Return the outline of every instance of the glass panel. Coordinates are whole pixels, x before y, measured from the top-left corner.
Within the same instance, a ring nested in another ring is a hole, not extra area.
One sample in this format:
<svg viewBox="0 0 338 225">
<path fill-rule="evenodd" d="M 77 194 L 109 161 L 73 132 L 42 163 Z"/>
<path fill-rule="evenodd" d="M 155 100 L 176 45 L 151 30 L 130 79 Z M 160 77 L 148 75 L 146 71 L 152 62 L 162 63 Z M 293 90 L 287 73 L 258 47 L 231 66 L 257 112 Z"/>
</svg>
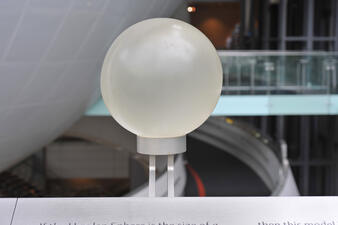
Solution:
<svg viewBox="0 0 338 225">
<path fill-rule="evenodd" d="M 218 51 L 223 65 L 224 81 L 223 94 L 324 94 L 337 93 L 337 78 L 338 54 L 324 52 L 285 52 L 263 51 L 247 52 L 237 51 L 233 52 L 223 51 Z"/>
</svg>

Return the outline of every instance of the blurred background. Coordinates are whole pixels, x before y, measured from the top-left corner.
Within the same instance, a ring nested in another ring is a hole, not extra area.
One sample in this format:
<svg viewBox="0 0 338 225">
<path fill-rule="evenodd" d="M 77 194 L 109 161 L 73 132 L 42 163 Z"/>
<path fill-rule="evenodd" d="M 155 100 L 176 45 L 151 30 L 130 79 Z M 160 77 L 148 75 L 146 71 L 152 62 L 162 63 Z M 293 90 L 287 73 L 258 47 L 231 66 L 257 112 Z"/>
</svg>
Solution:
<svg viewBox="0 0 338 225">
<path fill-rule="evenodd" d="M 223 84 L 222 95 L 212 116 L 199 128 L 187 136 L 188 150 L 185 155 L 177 156 L 175 162 L 175 176 L 176 194 L 180 196 L 241 196 L 338 195 L 338 93 L 337 83 L 338 17 L 338 2 L 333 0 L 142 0 L 1 0 L 0 8 L 0 197 L 83 197 L 142 196 L 147 194 L 148 158 L 136 153 L 136 137 L 118 125 L 109 114 L 100 97 L 99 82 L 100 72 L 104 56 L 110 45 L 123 30 L 135 23 L 148 18 L 167 17 L 179 19 L 191 24 L 203 32 L 211 41 L 217 50 L 223 65 Z M 158 196 L 166 196 L 166 159 L 158 156 Z"/>
</svg>

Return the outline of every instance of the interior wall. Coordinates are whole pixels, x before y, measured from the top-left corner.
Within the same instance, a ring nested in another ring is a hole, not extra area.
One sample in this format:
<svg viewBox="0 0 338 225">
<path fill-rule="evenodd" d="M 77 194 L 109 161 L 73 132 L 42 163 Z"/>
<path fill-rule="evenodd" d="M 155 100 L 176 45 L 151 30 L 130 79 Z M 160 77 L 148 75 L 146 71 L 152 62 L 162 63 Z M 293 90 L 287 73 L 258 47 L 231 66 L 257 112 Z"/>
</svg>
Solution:
<svg viewBox="0 0 338 225">
<path fill-rule="evenodd" d="M 196 11 L 190 14 L 191 24 L 201 30 L 212 42 L 217 49 L 225 49 L 227 40 L 231 35 L 235 28 L 236 24 L 240 23 L 240 2 L 225 2 L 223 3 L 196 3 L 192 5 L 196 7 Z"/>
</svg>

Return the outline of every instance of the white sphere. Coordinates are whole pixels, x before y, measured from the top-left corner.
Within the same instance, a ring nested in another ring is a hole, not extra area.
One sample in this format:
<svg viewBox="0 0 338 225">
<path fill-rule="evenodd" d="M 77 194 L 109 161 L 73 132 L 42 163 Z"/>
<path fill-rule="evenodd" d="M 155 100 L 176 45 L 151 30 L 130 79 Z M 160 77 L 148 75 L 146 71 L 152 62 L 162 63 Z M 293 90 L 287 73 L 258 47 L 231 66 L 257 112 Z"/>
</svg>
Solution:
<svg viewBox="0 0 338 225">
<path fill-rule="evenodd" d="M 114 119 L 127 130 L 141 137 L 158 138 L 166 138 L 183 136 L 197 128 L 209 117 L 215 107 L 221 93 L 222 81 L 222 68 L 220 60 L 214 47 L 207 37 L 197 29 L 186 23 L 178 20 L 166 18 L 157 18 L 143 21 L 135 24 L 127 29 L 118 36 L 111 46 L 106 55 L 101 74 L 101 90 L 104 102 Z"/>
</svg>

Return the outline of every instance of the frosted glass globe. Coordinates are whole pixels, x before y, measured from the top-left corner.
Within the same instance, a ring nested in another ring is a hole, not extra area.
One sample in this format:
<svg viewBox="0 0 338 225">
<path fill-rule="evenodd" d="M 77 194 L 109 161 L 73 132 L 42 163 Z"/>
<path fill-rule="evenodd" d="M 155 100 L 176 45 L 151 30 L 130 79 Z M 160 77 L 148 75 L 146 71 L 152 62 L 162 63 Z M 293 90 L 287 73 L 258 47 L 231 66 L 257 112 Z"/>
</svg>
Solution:
<svg viewBox="0 0 338 225">
<path fill-rule="evenodd" d="M 119 35 L 113 43 L 107 53 L 104 62 L 101 75 L 101 90 L 104 102 L 114 119 L 127 130 L 141 137 L 158 138 L 179 137 L 191 132 L 202 124 L 212 112 L 220 96 L 222 84 L 222 68 L 220 60 L 214 47 L 207 37 L 194 27 L 184 22 L 178 20 L 165 18 L 156 18 L 143 21 L 131 26 Z"/>
</svg>

